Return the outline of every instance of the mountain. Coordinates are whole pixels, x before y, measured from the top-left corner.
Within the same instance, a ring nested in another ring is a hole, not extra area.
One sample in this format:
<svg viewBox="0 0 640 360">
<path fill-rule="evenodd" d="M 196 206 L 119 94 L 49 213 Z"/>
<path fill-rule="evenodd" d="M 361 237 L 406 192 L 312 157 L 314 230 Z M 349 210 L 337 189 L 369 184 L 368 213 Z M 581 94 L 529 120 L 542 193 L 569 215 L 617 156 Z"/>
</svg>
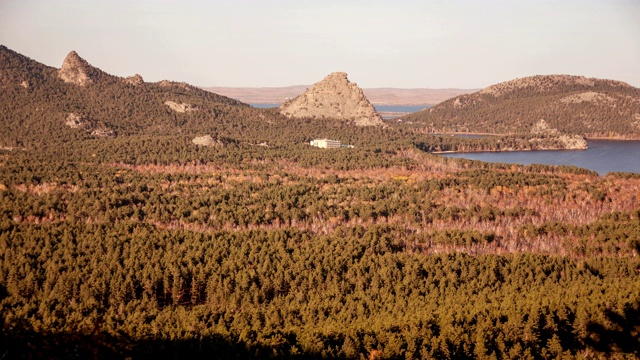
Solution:
<svg viewBox="0 0 640 360">
<path fill-rule="evenodd" d="M 390 88 L 363 88 L 364 96 L 374 105 L 434 105 L 458 95 L 470 93 L 477 91 L 479 89 L 436 89 L 418 88 L 412 89 Z M 251 104 L 280 104 L 306 91 L 311 86 L 307 85 L 295 85 L 297 86 L 279 87 L 257 87 L 253 88 L 233 87 L 203 87 L 205 90 L 233 98 Z"/>
<path fill-rule="evenodd" d="M 241 162 L 251 151 L 275 151 L 297 149 L 304 151 L 309 147 L 304 144 L 312 139 L 325 137 L 362 147 L 380 148 L 381 141 L 398 141 L 398 135 L 389 136 L 391 129 L 383 127 L 358 128 L 350 122 L 334 118 L 316 120 L 289 118 L 281 114 L 275 109 L 257 109 L 239 101 L 204 90 L 185 83 L 165 80 L 153 83 L 145 82 L 140 75 L 125 77 L 114 76 L 94 66 L 73 51 L 62 61 L 60 69 L 45 65 L 0 45 L 0 151 L 24 150 L 30 154 L 39 154 L 46 158 L 63 158 L 68 160 L 101 162 L 158 163 L 211 161 L 220 156 L 226 161 Z M 362 97 L 362 92 L 348 84 L 339 91 L 345 94 L 350 93 L 356 98 L 349 98 L 349 106 L 357 105 Z M 359 111 L 375 113 L 370 104 L 369 108 L 359 107 Z"/>
<path fill-rule="evenodd" d="M 548 127 L 563 133 L 583 135 L 587 137 L 606 137 L 640 139 L 640 89 L 619 81 L 564 75 L 546 75 L 521 78 L 493 85 L 475 93 L 457 96 L 431 108 L 406 116 L 403 120 L 424 125 L 435 131 L 498 133 L 523 133 L 528 132 L 543 119 Z"/>
<path fill-rule="evenodd" d="M 382 118 L 364 95 L 363 91 L 354 83 L 349 81 L 345 72 L 334 72 L 315 84 L 301 95 L 282 104 L 279 109 L 282 114 L 291 117 L 302 118 L 300 117 L 334 118 L 350 120 L 356 125 L 363 126 L 383 125 Z"/>
<path fill-rule="evenodd" d="M 70 52 L 64 60 L 60 69 L 49 67 L 5 47 L 0 46 L 0 135 L 0 148 L 29 148 L 42 146 L 57 141 L 67 142 L 105 136 L 113 137 L 140 134 L 175 134 L 183 132 L 199 135 L 217 133 L 228 127 L 226 122 L 234 121 L 238 118 L 257 117 L 244 115 L 222 116 L 237 112 L 248 112 L 253 114 L 256 110 L 241 102 L 200 89 L 191 85 L 163 80 L 157 83 L 146 83 L 140 75 L 123 78 L 109 74 L 93 66 L 74 51 Z"/>
</svg>

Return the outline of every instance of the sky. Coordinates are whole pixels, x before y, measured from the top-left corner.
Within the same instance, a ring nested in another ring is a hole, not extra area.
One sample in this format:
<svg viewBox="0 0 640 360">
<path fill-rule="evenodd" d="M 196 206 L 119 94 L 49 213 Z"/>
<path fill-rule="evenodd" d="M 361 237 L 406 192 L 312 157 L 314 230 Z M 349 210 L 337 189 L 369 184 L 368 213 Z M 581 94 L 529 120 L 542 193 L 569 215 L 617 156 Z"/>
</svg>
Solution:
<svg viewBox="0 0 640 360">
<path fill-rule="evenodd" d="M 493 1 L 471 0 L 322 1 L 292 0 L 255 1 L 153 0 L 0 0 L 0 44 L 49 66 L 60 67 L 66 55 L 73 50 L 93 65 L 113 75 L 128 76 L 138 73 L 148 82 L 164 80 L 183 81 L 197 86 L 270 87 L 313 84 L 335 70 L 347 72 L 350 80 L 365 88 L 383 87 L 404 88 L 479 88 L 520 77 L 549 74 L 567 74 L 619 80 L 640 88 L 640 0 L 523 0 Z"/>
</svg>

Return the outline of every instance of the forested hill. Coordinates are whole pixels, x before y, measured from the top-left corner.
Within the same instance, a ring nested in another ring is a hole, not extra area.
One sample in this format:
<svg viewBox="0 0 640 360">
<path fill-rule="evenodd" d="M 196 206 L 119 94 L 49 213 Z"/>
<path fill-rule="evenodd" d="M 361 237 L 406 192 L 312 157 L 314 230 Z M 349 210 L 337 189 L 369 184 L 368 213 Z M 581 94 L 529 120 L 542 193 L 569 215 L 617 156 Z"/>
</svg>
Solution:
<svg viewBox="0 0 640 360">
<path fill-rule="evenodd" d="M 126 78 L 110 75 L 90 65 L 74 52 L 70 53 L 60 70 L 40 63 L 0 45 L 0 48 L 0 134 L 0 147 L 31 148 L 50 143 L 54 140 L 80 140 L 104 136 L 112 137 L 136 134 L 169 134 L 187 130 L 197 132 L 210 130 L 219 115 L 236 109 L 251 109 L 248 105 L 229 98 L 208 92 L 184 83 L 166 81 L 147 83 L 138 75 Z"/>
<path fill-rule="evenodd" d="M 455 97 L 433 107 L 407 116 L 405 121 L 423 124 L 431 130 L 437 131 L 507 133 L 526 133 L 543 118 L 550 127 L 565 133 L 578 134 L 588 137 L 599 137 L 640 138 L 640 90 L 625 83 L 618 81 L 563 75 L 549 75 L 528 77 L 496 84 L 475 93 Z"/>
<path fill-rule="evenodd" d="M 126 78 L 110 75 L 90 64 L 72 50 L 59 69 L 47 66 L 9 49 L 1 45 L 0 53 L 0 151 L 23 150 L 46 157 L 63 157 L 69 161 L 122 162 L 129 163 L 161 163 L 202 161 L 221 156 L 227 161 L 240 161 L 250 153 L 276 152 L 274 156 L 300 159 L 294 150 L 307 151 L 304 141 L 326 137 L 357 145 L 359 150 L 349 153 L 360 166 L 364 163 L 359 155 L 371 158 L 390 142 L 395 142 L 393 152 L 399 147 L 411 147 L 415 140 L 401 130 L 389 129 L 359 129 L 347 122 L 336 119 L 289 119 L 273 109 L 257 109 L 236 100 L 194 87 L 185 83 L 162 81 L 155 83 L 144 82 L 139 75 Z M 192 143 L 193 138 L 211 136 L 214 143 L 228 146 L 197 146 Z M 307 152 L 309 162 L 315 162 L 316 152 Z"/>
</svg>

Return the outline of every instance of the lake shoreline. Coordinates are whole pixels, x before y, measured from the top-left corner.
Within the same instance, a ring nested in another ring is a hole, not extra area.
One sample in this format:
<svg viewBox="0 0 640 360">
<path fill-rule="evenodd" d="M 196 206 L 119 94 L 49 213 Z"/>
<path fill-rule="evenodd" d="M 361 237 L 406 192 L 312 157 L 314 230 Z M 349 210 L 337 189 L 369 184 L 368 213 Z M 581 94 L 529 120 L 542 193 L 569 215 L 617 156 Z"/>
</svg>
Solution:
<svg viewBox="0 0 640 360">
<path fill-rule="evenodd" d="M 440 151 L 428 152 L 431 154 L 436 154 L 434 155 L 443 154 L 464 154 L 487 153 L 501 153 L 522 152 L 553 151 L 585 151 L 589 149 L 578 149 L 556 148 L 544 148 L 542 149 L 516 149 L 494 150 L 488 150 L 466 151 L 453 151 L 455 150 L 447 151 Z"/>
<path fill-rule="evenodd" d="M 449 135 L 453 136 L 458 135 L 485 136 L 507 136 L 522 135 L 520 134 L 507 134 L 493 133 L 471 132 L 449 132 L 451 133 L 446 133 L 432 134 L 435 135 Z M 585 140 L 598 140 L 621 141 L 640 141 L 640 137 L 589 137 L 585 136 Z"/>
<path fill-rule="evenodd" d="M 588 142 L 588 149 L 532 149 L 517 150 L 511 149 L 507 150 L 479 151 L 451 151 L 429 152 L 434 155 L 452 158 L 459 158 L 494 163 L 520 164 L 524 165 L 537 164 L 575 166 L 595 171 L 603 176 L 610 172 L 621 172 L 640 173 L 640 162 L 637 157 L 640 152 L 640 141 L 611 139 L 596 139 L 590 138 Z"/>
<path fill-rule="evenodd" d="M 584 137 L 588 140 L 608 141 L 640 141 L 640 137 L 635 138 L 631 138 L 625 137 L 624 138 L 618 137 Z"/>
</svg>

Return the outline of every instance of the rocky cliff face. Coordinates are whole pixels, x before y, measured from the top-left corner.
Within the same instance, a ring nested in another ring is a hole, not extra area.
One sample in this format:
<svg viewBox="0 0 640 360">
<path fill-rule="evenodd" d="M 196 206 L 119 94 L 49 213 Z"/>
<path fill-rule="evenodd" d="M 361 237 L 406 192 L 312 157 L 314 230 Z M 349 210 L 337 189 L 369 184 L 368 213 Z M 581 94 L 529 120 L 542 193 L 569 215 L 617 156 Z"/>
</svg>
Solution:
<svg viewBox="0 0 640 360">
<path fill-rule="evenodd" d="M 584 137 L 580 135 L 573 135 L 560 133 L 557 129 L 549 127 L 548 123 L 544 119 L 540 119 L 531 129 L 531 133 L 538 136 L 555 139 L 557 145 L 551 149 L 558 149 L 556 148 L 571 150 L 583 150 L 588 149 L 588 144 Z M 545 140 L 535 137 L 529 140 L 532 143 L 543 143 Z M 545 149 L 543 146 L 539 149 Z"/>
<path fill-rule="evenodd" d="M 195 137 L 197 138 L 192 139 L 192 143 L 196 144 L 197 145 L 214 147 L 219 146 L 224 146 L 224 145 L 221 141 L 213 139 L 213 137 L 209 135 L 204 135 L 206 136 Z"/>
<path fill-rule="evenodd" d="M 177 112 L 182 113 L 189 112 L 197 110 L 197 107 L 194 105 L 186 103 L 178 103 L 173 101 L 167 100 L 164 104 L 173 110 Z"/>
<path fill-rule="evenodd" d="M 373 106 L 366 98 L 361 88 L 347 79 L 347 74 L 342 72 L 336 72 L 329 75 L 321 81 L 315 84 L 301 95 L 283 104 L 280 108 L 280 112 L 284 115 L 297 118 L 302 117 L 335 118 L 351 121 L 356 125 L 361 126 L 368 126 L 383 125 L 382 119 Z"/>
<path fill-rule="evenodd" d="M 71 51 L 67 56 L 58 72 L 58 77 L 68 83 L 72 83 L 81 86 L 85 86 L 94 82 L 94 79 L 90 76 L 94 69 L 88 62 L 80 57 L 75 51 Z"/>
</svg>

